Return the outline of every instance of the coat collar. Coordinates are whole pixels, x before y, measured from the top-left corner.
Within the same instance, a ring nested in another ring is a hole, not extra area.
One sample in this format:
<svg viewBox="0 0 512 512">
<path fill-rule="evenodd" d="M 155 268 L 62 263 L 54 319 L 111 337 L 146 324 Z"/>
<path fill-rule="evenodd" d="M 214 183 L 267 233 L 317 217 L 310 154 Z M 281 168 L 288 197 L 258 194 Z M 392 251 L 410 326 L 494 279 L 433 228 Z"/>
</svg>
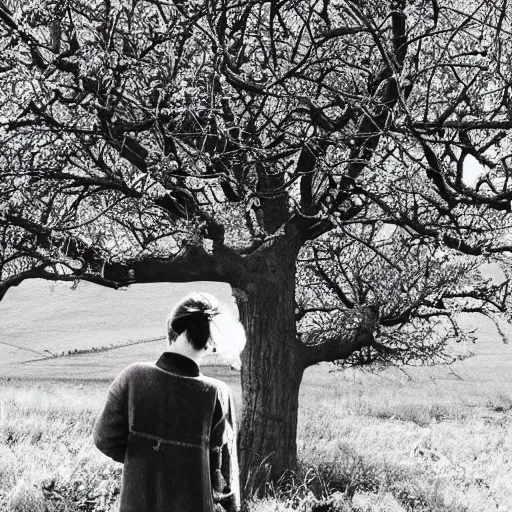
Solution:
<svg viewBox="0 0 512 512">
<path fill-rule="evenodd" d="M 183 376 L 197 377 L 200 375 L 199 366 L 191 359 L 183 355 L 171 352 L 164 352 L 160 357 L 156 363 L 157 366 L 167 372 Z"/>
</svg>

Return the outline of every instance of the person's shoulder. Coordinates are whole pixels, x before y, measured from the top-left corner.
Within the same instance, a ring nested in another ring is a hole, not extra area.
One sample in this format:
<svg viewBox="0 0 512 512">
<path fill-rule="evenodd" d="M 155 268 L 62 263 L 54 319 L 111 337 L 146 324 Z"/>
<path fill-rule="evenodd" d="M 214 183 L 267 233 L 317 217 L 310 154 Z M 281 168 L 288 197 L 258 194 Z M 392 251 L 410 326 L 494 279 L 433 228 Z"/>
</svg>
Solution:
<svg viewBox="0 0 512 512">
<path fill-rule="evenodd" d="M 134 362 L 129 365 L 122 370 L 119 375 L 123 375 L 126 376 L 136 374 L 143 372 L 143 373 L 155 368 L 155 364 L 151 362 Z"/>
<path fill-rule="evenodd" d="M 148 375 L 157 366 L 153 363 L 147 362 L 135 362 L 126 367 L 116 376 L 109 389 L 115 395 L 119 397 L 125 396 L 129 389 L 136 387 L 140 382 L 144 382 L 144 377 Z"/>
<path fill-rule="evenodd" d="M 156 368 L 155 364 L 150 362 L 134 362 L 123 369 L 117 376 L 115 380 L 120 382 L 124 382 L 138 378 L 142 375 L 146 374 Z"/>
<path fill-rule="evenodd" d="M 212 387 L 216 389 L 218 393 L 227 396 L 231 396 L 231 390 L 227 384 L 221 380 L 201 374 L 200 379 L 203 382 L 207 385 Z"/>
</svg>

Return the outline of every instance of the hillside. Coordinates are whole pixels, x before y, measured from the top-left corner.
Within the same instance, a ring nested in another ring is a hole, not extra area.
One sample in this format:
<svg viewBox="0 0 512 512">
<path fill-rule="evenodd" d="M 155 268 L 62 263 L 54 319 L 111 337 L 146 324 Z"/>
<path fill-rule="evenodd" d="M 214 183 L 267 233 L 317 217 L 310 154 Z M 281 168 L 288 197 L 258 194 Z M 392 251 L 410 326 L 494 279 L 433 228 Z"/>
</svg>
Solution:
<svg viewBox="0 0 512 512">
<path fill-rule="evenodd" d="M 122 368 L 134 361 L 155 360 L 165 348 L 165 319 L 174 302 L 192 290 L 208 291 L 214 294 L 237 316 L 237 312 L 229 285 L 222 283 L 206 283 L 133 285 L 126 290 L 117 291 L 103 288 L 87 283 L 80 283 L 75 291 L 66 285 L 56 285 L 37 280 L 25 282 L 10 292 L 0 304 L 0 377 L 45 378 L 110 379 Z M 405 372 L 393 369 L 385 373 L 402 379 L 406 375 L 419 380 L 428 379 L 507 382 L 512 380 L 512 344 L 505 344 L 493 322 L 480 315 L 466 315 L 459 316 L 459 324 L 463 329 L 477 330 L 478 342 L 473 346 L 458 347 L 461 353 L 474 353 L 472 357 L 449 366 L 406 368 Z M 205 363 L 209 365 L 225 365 L 231 355 L 213 353 Z M 501 328 L 506 338 L 512 340 L 512 327 L 502 323 Z M 66 353 L 76 351 L 89 351 L 93 349 L 100 351 L 71 355 Z M 500 278 L 492 268 L 488 277 Z M 64 353 L 65 357 L 51 357 Z"/>
<path fill-rule="evenodd" d="M 42 377 L 109 378 L 128 363 L 139 360 L 154 360 L 165 348 L 165 320 L 173 304 L 190 291 L 208 291 L 218 297 L 236 317 L 237 313 L 229 285 L 221 283 L 207 283 L 134 285 L 125 290 L 111 290 L 88 283 L 80 283 L 74 291 L 68 285 L 52 284 L 40 280 L 24 281 L 20 286 L 11 290 L 0 304 L 0 376 Z M 52 355 L 114 346 L 127 345 L 112 350 L 72 356 L 53 358 Z"/>
</svg>

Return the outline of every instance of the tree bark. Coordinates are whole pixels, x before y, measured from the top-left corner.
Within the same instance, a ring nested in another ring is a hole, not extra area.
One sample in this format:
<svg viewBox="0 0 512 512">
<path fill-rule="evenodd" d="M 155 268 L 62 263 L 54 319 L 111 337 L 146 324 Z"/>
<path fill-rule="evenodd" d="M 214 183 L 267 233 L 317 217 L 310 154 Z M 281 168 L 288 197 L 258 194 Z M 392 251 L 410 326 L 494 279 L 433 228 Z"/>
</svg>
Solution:
<svg viewBox="0 0 512 512">
<path fill-rule="evenodd" d="M 242 480 L 245 484 L 244 495 L 248 495 L 264 490 L 264 484 L 267 479 L 277 480 L 286 470 L 296 468 L 296 447 L 298 400 L 299 390 L 305 365 L 305 355 L 302 344 L 297 340 L 295 316 L 295 263 L 299 247 L 295 244 L 281 240 L 270 247 L 263 247 L 248 259 L 249 280 L 243 294 L 237 294 L 241 320 L 246 330 L 248 342 L 242 354 L 242 390 L 244 407 L 240 432 L 240 461 Z"/>
</svg>

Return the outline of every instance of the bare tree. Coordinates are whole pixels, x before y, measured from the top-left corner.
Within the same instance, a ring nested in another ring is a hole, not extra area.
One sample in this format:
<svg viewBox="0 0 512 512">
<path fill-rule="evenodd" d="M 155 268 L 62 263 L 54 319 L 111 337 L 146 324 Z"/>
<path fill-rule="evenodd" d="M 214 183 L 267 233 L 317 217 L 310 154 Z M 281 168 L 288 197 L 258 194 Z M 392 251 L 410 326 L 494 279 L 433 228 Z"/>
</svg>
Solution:
<svg viewBox="0 0 512 512">
<path fill-rule="evenodd" d="M 393 226 L 423 263 L 436 247 L 488 259 L 507 254 L 512 169 L 510 88 L 512 84 L 510 7 L 505 0 L 367 2 L 362 0 L 261 1 L 213 0 L 32 0 L 0 3 L 0 296 L 26 278 L 85 280 L 116 288 L 139 282 L 213 280 L 231 283 L 249 339 L 243 355 L 242 380 L 244 407 L 242 420 L 241 459 L 244 476 L 267 455 L 276 477 L 295 463 L 298 392 L 304 369 L 319 360 L 345 359 L 365 345 L 375 348 L 377 326 L 394 321 L 406 323 L 424 314 L 436 290 L 416 302 L 414 285 L 403 275 L 410 306 L 375 304 L 337 295 L 351 315 L 338 315 L 337 337 L 307 337 L 297 330 L 296 298 L 297 259 L 311 259 L 325 251 L 323 236 L 336 228 L 336 245 L 351 254 L 358 248 L 345 242 L 358 234 L 374 249 L 384 251 L 375 238 L 355 229 L 377 223 Z M 329 280 L 348 269 L 346 255 L 334 273 L 322 263 L 306 263 Z M 481 175 L 474 183 L 467 179 L 471 161 Z"/>
<path fill-rule="evenodd" d="M 481 258 L 468 256 L 434 243 L 425 244 L 402 231 L 377 222 L 371 225 L 344 226 L 306 245 L 298 261 L 299 265 L 296 312 L 299 336 L 304 343 L 318 352 L 311 362 L 335 361 L 340 367 L 370 365 L 374 368 L 392 365 L 448 364 L 471 355 L 467 347 L 476 342 L 475 332 L 460 330 L 457 320 L 460 313 L 469 313 L 485 315 L 495 322 L 500 332 L 498 318 L 506 318 L 510 299 L 508 279 L 494 280 L 483 276 L 481 270 Z M 456 343 L 464 342 L 464 349 L 457 348 Z"/>
</svg>

